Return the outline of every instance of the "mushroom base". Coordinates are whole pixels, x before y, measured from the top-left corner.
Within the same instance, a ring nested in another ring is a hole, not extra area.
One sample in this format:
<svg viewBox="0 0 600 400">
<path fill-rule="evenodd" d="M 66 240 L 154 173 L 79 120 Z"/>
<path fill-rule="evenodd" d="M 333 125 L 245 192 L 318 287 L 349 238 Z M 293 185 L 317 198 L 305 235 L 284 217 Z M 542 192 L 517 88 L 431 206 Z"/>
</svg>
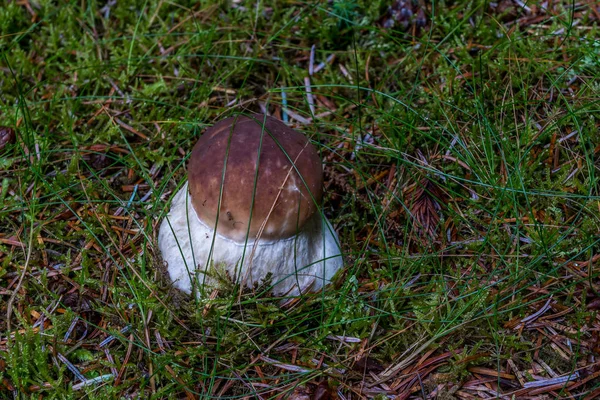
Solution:
<svg viewBox="0 0 600 400">
<path fill-rule="evenodd" d="M 249 288 L 270 276 L 272 293 L 276 295 L 296 295 L 309 291 L 317 291 L 330 282 L 331 278 L 343 265 L 338 238 L 330 223 L 318 213 L 311 217 L 299 233 L 293 237 L 278 241 L 265 242 L 248 240 L 248 243 L 238 243 L 221 236 L 199 219 L 192 206 L 186 184 L 174 197 L 169 214 L 162 221 L 158 237 L 159 247 L 171 278 L 176 288 L 188 293 L 192 291 L 192 282 L 196 280 L 196 287 L 212 288 L 219 285 L 213 274 L 222 266 L 231 280 L 239 284 L 243 279 Z"/>
</svg>

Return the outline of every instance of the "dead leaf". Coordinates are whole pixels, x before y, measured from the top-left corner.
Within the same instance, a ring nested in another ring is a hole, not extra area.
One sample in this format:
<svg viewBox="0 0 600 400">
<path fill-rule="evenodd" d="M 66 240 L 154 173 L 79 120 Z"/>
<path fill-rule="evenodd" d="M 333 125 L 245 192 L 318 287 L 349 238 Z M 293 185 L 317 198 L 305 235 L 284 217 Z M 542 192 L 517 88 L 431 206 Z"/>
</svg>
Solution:
<svg viewBox="0 0 600 400">
<path fill-rule="evenodd" d="M 316 388 L 312 396 L 312 400 L 327 400 L 331 399 L 331 394 L 328 382 L 329 381 L 325 380 L 321 382 L 320 382 Z"/>
<path fill-rule="evenodd" d="M 438 240 L 439 234 L 440 213 L 442 209 L 441 203 L 445 197 L 443 192 L 434 181 L 428 178 L 424 178 L 419 182 L 408 187 L 405 192 L 405 201 L 410 211 L 413 221 L 413 225 L 417 234 L 422 238 L 425 243 Z"/>
<path fill-rule="evenodd" d="M 9 144 L 14 143 L 15 139 L 15 133 L 14 129 L 11 128 L 6 126 L 0 126 L 0 150 L 2 150 L 5 146 Z"/>
</svg>

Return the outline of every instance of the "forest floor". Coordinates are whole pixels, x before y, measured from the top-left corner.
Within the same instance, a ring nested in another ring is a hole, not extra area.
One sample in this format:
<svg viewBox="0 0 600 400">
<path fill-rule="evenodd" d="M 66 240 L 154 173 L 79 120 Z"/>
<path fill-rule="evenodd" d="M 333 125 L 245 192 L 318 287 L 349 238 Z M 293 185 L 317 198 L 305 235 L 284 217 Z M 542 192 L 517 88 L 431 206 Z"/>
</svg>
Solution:
<svg viewBox="0 0 600 400">
<path fill-rule="evenodd" d="M 189 7 L 168 1 L 7 1 L 0 12 L 0 398 L 171 398 L 412 399 L 553 398 L 594 399 L 600 397 L 600 30 L 600 8 L 596 1 L 424 1 L 382 0 L 190 2 Z M 285 302 L 250 289 L 238 295 L 234 284 L 208 299 L 194 299 L 177 292 L 166 277 L 156 242 L 159 225 L 178 186 L 185 182 L 187 155 L 204 129 L 224 117 L 247 112 L 267 112 L 309 136 L 324 159 L 325 185 L 324 212 L 340 235 L 346 266 L 325 291 Z"/>
</svg>

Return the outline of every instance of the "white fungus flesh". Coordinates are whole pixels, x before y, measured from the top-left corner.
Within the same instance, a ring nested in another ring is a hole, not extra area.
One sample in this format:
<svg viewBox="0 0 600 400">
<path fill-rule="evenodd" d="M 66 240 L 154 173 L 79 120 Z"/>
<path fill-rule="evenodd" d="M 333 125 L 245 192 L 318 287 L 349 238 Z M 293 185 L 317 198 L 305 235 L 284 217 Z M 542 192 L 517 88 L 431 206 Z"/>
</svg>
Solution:
<svg viewBox="0 0 600 400">
<path fill-rule="evenodd" d="M 164 258 L 168 263 L 168 272 L 176 288 L 191 294 L 193 281 L 198 289 L 202 286 L 210 288 L 218 287 L 214 275 L 226 270 L 230 279 L 239 282 L 247 275 L 246 284 L 250 288 L 256 283 L 260 284 L 268 275 L 273 286 L 272 292 L 276 295 L 297 295 L 301 292 L 316 291 L 329 283 L 335 272 L 343 266 L 337 236 L 328 221 L 316 212 L 306 223 L 303 230 L 296 235 L 283 240 L 244 242 L 239 243 L 226 238 L 217 233 L 198 218 L 192 207 L 186 184 L 173 199 L 171 211 L 161 224 L 159 236 L 160 249 Z M 213 270 L 205 274 L 206 266 L 212 265 Z M 253 252 L 253 258 L 250 264 L 250 257 Z"/>
</svg>

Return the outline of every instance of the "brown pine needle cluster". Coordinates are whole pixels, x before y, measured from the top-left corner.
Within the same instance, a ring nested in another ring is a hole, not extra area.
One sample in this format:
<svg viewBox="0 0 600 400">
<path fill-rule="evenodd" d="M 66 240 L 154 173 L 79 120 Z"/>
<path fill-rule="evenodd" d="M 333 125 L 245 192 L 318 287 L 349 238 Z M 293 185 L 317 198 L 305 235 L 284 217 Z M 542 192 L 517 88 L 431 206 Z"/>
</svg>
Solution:
<svg viewBox="0 0 600 400">
<path fill-rule="evenodd" d="M 404 193 L 405 203 L 409 210 L 413 223 L 414 231 L 417 235 L 423 244 L 439 242 L 440 230 L 440 218 L 443 207 L 445 195 L 436 182 L 431 179 L 426 177 L 412 184 L 405 189 Z"/>
</svg>

